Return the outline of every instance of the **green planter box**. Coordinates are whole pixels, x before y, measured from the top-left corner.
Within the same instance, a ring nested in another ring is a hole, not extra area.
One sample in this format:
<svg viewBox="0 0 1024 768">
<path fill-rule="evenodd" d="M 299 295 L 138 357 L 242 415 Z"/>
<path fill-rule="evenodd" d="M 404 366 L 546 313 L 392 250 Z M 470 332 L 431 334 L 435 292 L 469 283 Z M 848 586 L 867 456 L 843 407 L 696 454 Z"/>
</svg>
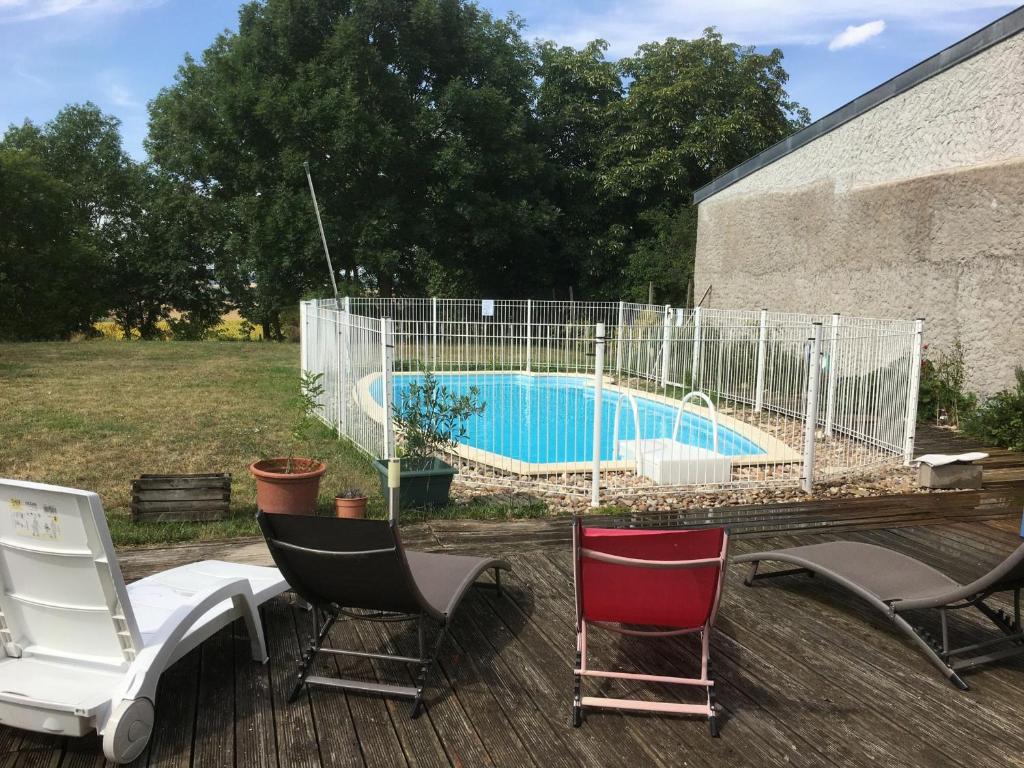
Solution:
<svg viewBox="0 0 1024 768">
<path fill-rule="evenodd" d="M 437 458 L 402 460 L 400 499 L 399 506 L 403 509 L 444 505 L 448 503 L 451 483 L 457 471 L 445 462 Z M 386 463 L 375 459 L 374 466 L 380 476 L 382 494 L 386 500 L 388 496 L 387 476 L 389 471 Z"/>
</svg>

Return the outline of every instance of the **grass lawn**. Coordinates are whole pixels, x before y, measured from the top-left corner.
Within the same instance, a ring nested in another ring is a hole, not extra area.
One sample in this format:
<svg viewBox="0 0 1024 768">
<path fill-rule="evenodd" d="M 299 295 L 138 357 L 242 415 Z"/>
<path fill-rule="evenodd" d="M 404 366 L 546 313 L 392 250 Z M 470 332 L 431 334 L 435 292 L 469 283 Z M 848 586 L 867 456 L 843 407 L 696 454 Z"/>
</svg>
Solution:
<svg viewBox="0 0 1024 768">
<path fill-rule="evenodd" d="M 107 340 L 63 343 L 0 344 L 0 476 L 85 488 L 99 493 L 106 508 L 115 545 L 124 546 L 258 534 L 255 522 L 255 485 L 246 468 L 256 457 L 287 453 L 299 378 L 299 345 L 270 343 L 188 342 L 123 342 Z M 180 473 L 226 471 L 233 475 L 231 518 L 211 523 L 132 523 L 130 517 L 130 481 L 141 473 Z M 312 452 L 328 465 L 320 496 L 321 513 L 333 512 L 333 496 L 354 487 L 369 495 L 371 515 L 384 513 L 377 478 L 368 458 L 324 427 L 316 437 Z M 429 513 L 433 517 L 501 518 L 546 515 L 543 505 L 509 508 L 496 504 L 458 505 Z M 411 513 L 404 520 L 425 516 Z"/>
</svg>

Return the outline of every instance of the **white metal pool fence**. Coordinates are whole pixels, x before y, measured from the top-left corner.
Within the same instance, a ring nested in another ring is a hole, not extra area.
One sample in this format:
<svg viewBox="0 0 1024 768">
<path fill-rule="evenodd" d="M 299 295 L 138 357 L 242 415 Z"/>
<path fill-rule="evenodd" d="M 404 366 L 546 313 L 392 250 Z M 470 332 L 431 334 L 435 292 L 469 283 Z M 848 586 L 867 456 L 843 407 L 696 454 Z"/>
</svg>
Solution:
<svg viewBox="0 0 1024 768">
<path fill-rule="evenodd" d="M 460 482 L 485 488 L 512 488 L 592 498 L 594 505 L 636 495 L 663 496 L 698 490 L 799 484 L 809 492 L 815 482 L 860 474 L 912 458 L 920 366 L 922 322 L 746 310 L 688 309 L 623 302 L 576 302 L 508 300 L 345 298 L 304 302 L 301 307 L 302 368 L 324 376 L 320 419 L 376 459 L 394 455 L 402 447 L 388 406 L 414 376 L 433 371 L 445 382 L 462 381 L 480 388 L 486 411 L 468 426 L 468 439 L 447 459 L 458 466 Z"/>
</svg>

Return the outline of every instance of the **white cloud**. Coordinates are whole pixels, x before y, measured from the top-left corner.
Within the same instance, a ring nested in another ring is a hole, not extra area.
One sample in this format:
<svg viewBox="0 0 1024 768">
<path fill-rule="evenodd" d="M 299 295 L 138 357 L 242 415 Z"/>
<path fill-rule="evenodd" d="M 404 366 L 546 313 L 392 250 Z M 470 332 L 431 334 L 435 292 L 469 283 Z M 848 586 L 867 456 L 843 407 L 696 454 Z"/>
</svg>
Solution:
<svg viewBox="0 0 1024 768">
<path fill-rule="evenodd" d="M 136 107 L 140 105 L 140 102 L 132 96 L 131 92 L 126 87 L 119 85 L 111 85 L 108 89 L 108 98 L 114 105 L 122 107 Z"/>
<path fill-rule="evenodd" d="M 581 2 L 546 3 L 544 12 L 523 12 L 527 19 L 541 19 L 540 23 L 528 28 L 527 34 L 577 46 L 599 37 L 609 41 L 609 56 L 631 55 L 639 44 L 672 36 L 688 38 L 699 35 L 706 26 L 715 26 L 729 40 L 751 45 L 825 45 L 834 37 L 836 29 L 864 18 L 886 19 L 890 25 L 898 24 L 928 31 L 940 30 L 966 36 L 977 28 L 968 18 L 971 11 L 1009 12 L 1018 4 L 1012 0 L 815 0 L 710 0 L 611 0 L 598 10 Z M 507 7 L 513 6 L 512 0 L 503 0 Z"/>
<path fill-rule="evenodd" d="M 0 23 L 32 21 L 76 12 L 83 13 L 118 13 L 133 10 L 137 10 L 161 4 L 167 0 L 0 0 Z"/>
<path fill-rule="evenodd" d="M 876 20 L 855 26 L 847 26 L 845 30 L 833 38 L 829 43 L 828 48 L 833 51 L 860 45 L 883 32 L 886 26 L 884 20 Z"/>
</svg>

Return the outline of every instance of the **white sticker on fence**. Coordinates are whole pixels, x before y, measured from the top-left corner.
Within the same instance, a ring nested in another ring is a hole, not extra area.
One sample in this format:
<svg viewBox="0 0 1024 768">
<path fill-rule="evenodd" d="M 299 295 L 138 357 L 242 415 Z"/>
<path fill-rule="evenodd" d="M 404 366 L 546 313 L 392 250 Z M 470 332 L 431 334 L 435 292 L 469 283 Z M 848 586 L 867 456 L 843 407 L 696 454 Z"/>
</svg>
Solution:
<svg viewBox="0 0 1024 768">
<path fill-rule="evenodd" d="M 484 299 L 481 303 L 482 315 L 486 317 L 494 317 L 494 312 L 495 304 L 494 300 Z"/>
</svg>

